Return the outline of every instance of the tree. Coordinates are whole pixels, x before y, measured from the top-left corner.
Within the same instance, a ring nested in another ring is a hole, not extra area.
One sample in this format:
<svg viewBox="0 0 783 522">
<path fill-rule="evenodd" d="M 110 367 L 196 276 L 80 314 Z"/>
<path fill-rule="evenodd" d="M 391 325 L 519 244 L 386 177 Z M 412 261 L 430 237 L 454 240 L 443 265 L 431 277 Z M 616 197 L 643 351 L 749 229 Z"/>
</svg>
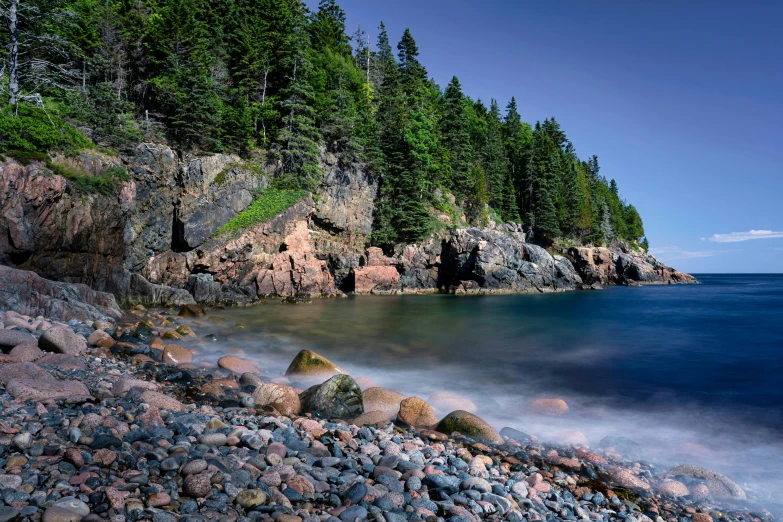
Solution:
<svg viewBox="0 0 783 522">
<path fill-rule="evenodd" d="M 4 20 L 7 30 L 4 51 L 3 75 L 8 74 L 7 99 L 9 104 L 17 114 L 19 102 L 31 102 L 44 109 L 42 95 L 54 91 L 71 89 L 78 80 L 79 74 L 72 60 L 73 53 L 72 44 L 68 41 L 55 28 L 72 23 L 73 14 L 62 0 L 4 0 L 0 5 L 0 16 Z"/>
<path fill-rule="evenodd" d="M 319 134 L 315 125 L 314 92 L 309 80 L 311 65 L 309 57 L 309 43 L 305 29 L 304 11 L 301 7 L 295 13 L 295 27 L 286 42 L 287 53 L 282 64 L 289 71 L 288 84 L 280 93 L 280 103 L 283 120 L 279 138 L 283 172 L 303 188 L 313 189 L 317 175 L 321 172 L 318 162 L 320 152 L 318 148 Z"/>
<path fill-rule="evenodd" d="M 443 143 L 449 153 L 449 164 L 451 172 L 450 187 L 459 200 L 465 200 L 471 188 L 470 172 L 473 161 L 473 152 L 470 141 L 469 126 L 464 96 L 458 79 L 454 76 L 445 90 L 444 97 L 443 117 L 441 119 L 441 130 L 443 138 Z"/>
<path fill-rule="evenodd" d="M 472 183 L 471 189 L 468 197 L 466 203 L 469 221 L 476 226 L 482 227 L 487 224 L 488 218 L 487 205 L 489 201 L 489 195 L 487 187 L 487 182 L 484 171 L 480 161 L 476 161 L 471 168 L 469 177 Z"/>
<path fill-rule="evenodd" d="M 492 99 L 489 111 L 486 115 L 486 143 L 482 153 L 482 162 L 485 167 L 491 205 L 500 208 L 504 219 L 519 221 L 519 212 L 517 200 L 517 192 L 514 182 L 514 178 L 510 169 L 503 136 L 503 128 L 500 119 L 500 111 L 496 100 Z"/>
<path fill-rule="evenodd" d="M 318 51 L 323 51 L 328 49 L 338 54 L 346 56 L 350 56 L 351 50 L 349 44 L 349 40 L 345 33 L 345 22 L 346 16 L 344 10 L 338 6 L 334 0 L 320 0 L 318 11 L 313 15 L 312 20 L 308 27 L 311 35 L 313 48 Z"/>
</svg>

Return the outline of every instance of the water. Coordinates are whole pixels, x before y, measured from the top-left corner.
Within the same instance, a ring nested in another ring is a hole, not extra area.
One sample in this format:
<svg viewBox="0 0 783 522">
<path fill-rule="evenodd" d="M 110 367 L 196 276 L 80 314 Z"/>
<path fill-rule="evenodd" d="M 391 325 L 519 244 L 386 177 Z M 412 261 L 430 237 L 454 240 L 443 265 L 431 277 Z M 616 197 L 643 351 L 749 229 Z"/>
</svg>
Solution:
<svg viewBox="0 0 783 522">
<path fill-rule="evenodd" d="M 783 333 L 783 275 L 699 275 L 702 285 L 622 287 L 596 292 L 571 292 L 554 294 L 458 297 L 441 295 L 365 297 L 317 301 L 304 305 L 270 305 L 217 312 L 226 322 L 210 325 L 219 337 L 212 349 L 223 353 L 239 351 L 259 359 L 271 374 L 280 374 L 299 349 L 309 348 L 321 353 L 356 376 L 365 376 L 382 386 L 425 398 L 437 390 L 465 395 L 479 405 L 480 413 L 498 427 L 511 425 L 552 441 L 572 437 L 569 432 L 577 429 L 596 445 L 604 435 L 624 435 L 642 443 L 647 457 L 664 463 L 699 463 L 728 473 L 751 488 L 783 490 Z M 571 415 L 562 419 L 530 415 L 525 403 L 535 397 L 563 397 L 571 406 Z M 238 320 L 247 326 L 243 330 L 232 328 Z"/>
</svg>

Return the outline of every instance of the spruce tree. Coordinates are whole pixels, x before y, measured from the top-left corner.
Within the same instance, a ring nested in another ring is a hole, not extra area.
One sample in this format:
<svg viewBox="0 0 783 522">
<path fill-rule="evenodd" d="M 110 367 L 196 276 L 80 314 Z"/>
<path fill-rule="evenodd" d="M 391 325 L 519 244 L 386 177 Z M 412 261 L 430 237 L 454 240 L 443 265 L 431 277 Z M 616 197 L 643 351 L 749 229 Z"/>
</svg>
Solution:
<svg viewBox="0 0 783 522">
<path fill-rule="evenodd" d="M 445 146 L 449 154 L 449 164 L 451 172 L 450 188 L 459 201 L 466 199 L 472 184 L 469 178 L 469 172 L 473 163 L 473 152 L 470 141 L 469 126 L 465 105 L 465 101 L 458 78 L 454 76 L 447 87 L 444 94 L 444 103 L 441 130 Z"/>
<path fill-rule="evenodd" d="M 500 120 L 500 111 L 496 100 L 492 99 L 489 111 L 486 116 L 486 143 L 481 155 L 486 174 L 488 187 L 490 195 L 490 204 L 494 207 L 500 208 L 504 219 L 519 221 L 519 212 L 517 202 L 517 192 L 512 174 L 509 168 L 509 162 L 504 142 L 502 122 Z"/>
</svg>

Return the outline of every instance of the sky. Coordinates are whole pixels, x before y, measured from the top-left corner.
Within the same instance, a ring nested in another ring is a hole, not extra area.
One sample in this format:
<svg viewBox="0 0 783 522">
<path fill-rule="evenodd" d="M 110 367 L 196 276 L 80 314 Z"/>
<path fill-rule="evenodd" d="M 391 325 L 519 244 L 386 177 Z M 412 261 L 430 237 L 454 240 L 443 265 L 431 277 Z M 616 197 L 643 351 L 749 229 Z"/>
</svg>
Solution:
<svg viewBox="0 0 783 522">
<path fill-rule="evenodd" d="M 652 252 L 667 264 L 692 273 L 719 272 L 783 272 L 783 167 L 778 154 L 783 150 L 783 16 L 783 1 L 668 0 L 649 2 L 562 0 L 545 1 L 509 0 L 337 0 L 346 11 L 348 32 L 352 34 L 360 24 L 376 41 L 378 23 L 383 19 L 394 47 L 406 27 L 410 27 L 429 75 L 443 87 L 456 74 L 466 94 L 486 102 L 495 97 L 503 108 L 514 95 L 524 120 L 532 123 L 554 115 L 583 159 L 597 153 L 603 176 L 616 179 L 623 197 L 636 206 L 642 216 Z M 310 8 L 317 8 L 317 0 L 307 0 Z"/>
</svg>

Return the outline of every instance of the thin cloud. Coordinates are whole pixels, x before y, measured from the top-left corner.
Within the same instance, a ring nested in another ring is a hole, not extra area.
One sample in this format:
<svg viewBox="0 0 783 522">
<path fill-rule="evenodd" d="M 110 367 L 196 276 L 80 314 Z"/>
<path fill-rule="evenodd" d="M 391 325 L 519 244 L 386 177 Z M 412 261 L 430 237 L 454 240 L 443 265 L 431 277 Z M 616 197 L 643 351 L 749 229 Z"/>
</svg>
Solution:
<svg viewBox="0 0 783 522">
<path fill-rule="evenodd" d="M 723 251 L 709 250 L 705 250 L 693 251 L 685 250 L 677 246 L 670 246 L 664 247 L 651 248 L 650 251 L 654 256 L 667 260 L 676 260 L 691 259 L 711 257 L 722 252 Z"/>
<path fill-rule="evenodd" d="M 707 238 L 702 238 L 702 240 L 721 243 L 732 242 L 739 242 L 757 239 L 768 239 L 783 238 L 783 232 L 767 230 L 751 230 L 746 232 L 735 232 L 723 234 L 715 234 Z"/>
</svg>

